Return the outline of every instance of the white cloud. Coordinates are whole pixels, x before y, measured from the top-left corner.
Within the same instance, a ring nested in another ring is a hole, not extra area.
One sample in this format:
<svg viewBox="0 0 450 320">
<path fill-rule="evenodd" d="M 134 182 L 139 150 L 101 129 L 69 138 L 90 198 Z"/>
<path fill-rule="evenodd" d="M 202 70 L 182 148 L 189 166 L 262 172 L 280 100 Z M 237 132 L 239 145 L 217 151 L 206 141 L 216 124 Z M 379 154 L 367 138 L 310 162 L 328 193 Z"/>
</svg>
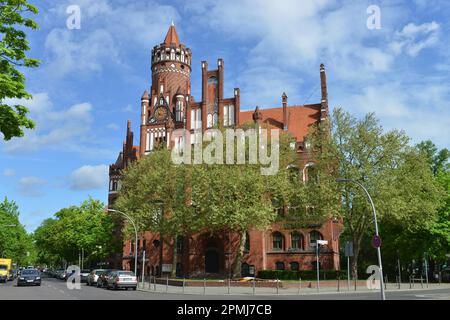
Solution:
<svg viewBox="0 0 450 320">
<path fill-rule="evenodd" d="M 403 52 L 403 51 L 411 57 L 415 57 L 424 49 L 433 47 L 439 43 L 439 35 L 440 25 L 434 21 L 429 23 L 425 23 L 418 25 L 411 23 L 405 25 L 401 31 L 397 32 L 396 36 L 396 40 L 390 44 L 391 48 L 395 54 L 399 54 Z"/>
<path fill-rule="evenodd" d="M 7 168 L 5 170 L 4 168 L 3 175 L 6 177 L 12 177 L 16 175 L 16 174 L 15 170 Z"/>
<path fill-rule="evenodd" d="M 111 123 L 107 125 L 107 128 L 112 130 L 116 131 L 120 128 L 119 127 L 118 125 L 114 123 Z"/>
<path fill-rule="evenodd" d="M 24 177 L 19 180 L 17 187 L 17 191 L 22 195 L 26 197 L 38 197 L 43 195 L 43 188 L 42 188 L 46 183 L 46 181 L 34 176 L 30 176 L 28 177 Z"/>
<path fill-rule="evenodd" d="M 17 100 L 16 102 L 21 103 L 31 109 L 30 118 L 36 121 L 36 128 L 32 130 L 25 130 L 25 136 L 20 138 L 14 138 L 9 141 L 1 141 L 0 146 L 4 152 L 12 154 L 27 153 L 44 150 L 53 150 L 78 153 L 86 157 L 95 157 L 112 156 L 114 152 L 94 146 L 97 140 L 92 136 L 93 112 L 93 106 L 87 102 L 76 104 L 66 108 L 55 108 L 46 93 L 37 93 L 32 100 Z"/>
<path fill-rule="evenodd" d="M 103 188 L 107 187 L 108 183 L 108 173 L 109 167 L 106 165 L 101 165 L 95 166 L 85 165 L 74 171 L 72 173 L 70 177 L 70 189 L 75 190 L 87 190 Z"/>
<path fill-rule="evenodd" d="M 81 30 L 73 30 L 58 28 L 53 29 L 47 36 L 45 43 L 48 64 L 45 71 L 55 77 L 61 77 L 69 75 L 74 72 L 88 73 L 93 72 L 101 72 L 105 65 L 126 66 L 126 58 L 120 59 L 126 55 L 134 48 L 149 48 L 149 44 L 160 43 L 162 34 L 166 32 L 171 20 L 180 20 L 179 15 L 174 7 L 167 5 L 161 5 L 155 2 L 139 1 L 116 3 L 109 0 L 70 0 L 63 4 L 59 4 L 49 11 L 60 19 L 67 19 L 66 9 L 68 5 L 79 5 L 81 9 Z"/>
</svg>

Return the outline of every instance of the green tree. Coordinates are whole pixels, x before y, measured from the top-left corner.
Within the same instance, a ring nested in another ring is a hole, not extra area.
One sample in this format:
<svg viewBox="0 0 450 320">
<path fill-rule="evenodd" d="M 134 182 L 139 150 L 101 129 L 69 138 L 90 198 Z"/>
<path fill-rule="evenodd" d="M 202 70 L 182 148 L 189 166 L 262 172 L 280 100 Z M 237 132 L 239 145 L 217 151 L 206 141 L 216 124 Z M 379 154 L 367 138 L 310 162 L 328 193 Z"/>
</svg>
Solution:
<svg viewBox="0 0 450 320">
<path fill-rule="evenodd" d="M 34 129 L 34 122 L 27 118 L 28 109 L 22 105 L 8 105 L 4 100 L 13 98 L 22 99 L 30 99 L 31 95 L 26 91 L 25 84 L 25 75 L 19 70 L 23 68 L 36 67 L 40 64 L 38 60 L 27 57 L 26 53 L 29 49 L 29 43 L 26 37 L 25 28 L 34 29 L 38 28 L 37 23 L 27 16 L 30 14 L 38 14 L 38 9 L 34 6 L 29 4 L 27 0 L 0 0 L 0 131 L 3 135 L 5 140 L 9 140 L 13 137 L 20 137 L 24 135 L 23 128 Z"/>
<path fill-rule="evenodd" d="M 0 205 L 0 255 L 13 259 L 13 262 L 19 265 L 27 265 L 33 263 L 33 249 L 32 238 L 27 233 L 23 225 L 21 225 L 19 219 L 20 213 L 17 205 L 14 201 L 10 201 L 5 197 L 4 201 Z M 6 227 L 8 226 L 15 226 L 13 227 Z"/>
<path fill-rule="evenodd" d="M 330 173 L 334 178 L 321 182 L 329 190 L 342 190 L 342 207 L 340 211 L 345 225 L 345 233 L 343 237 L 352 240 L 354 248 L 354 258 L 352 264 L 353 275 L 357 278 L 358 262 L 364 241 L 368 236 L 374 232 L 373 227 L 372 210 L 365 195 L 359 187 L 349 183 L 340 186 L 333 180 L 339 177 L 359 181 L 367 188 L 373 199 L 377 210 L 381 235 L 383 239 L 390 238 L 384 226 L 399 228 L 404 232 L 413 232 L 425 226 L 435 219 L 441 196 L 440 190 L 435 182 L 431 171 L 427 164 L 427 159 L 416 149 L 408 145 L 409 139 L 404 133 L 396 130 L 384 132 L 374 114 L 368 114 L 360 121 L 341 109 L 335 109 L 331 123 L 331 140 L 325 130 L 316 130 L 311 135 L 311 140 L 313 147 L 321 150 L 317 155 L 319 173 L 323 174 Z M 384 249 L 390 241 L 383 241 Z M 334 164 L 334 169 L 329 164 Z"/>
<path fill-rule="evenodd" d="M 78 258 L 81 250 L 84 250 L 86 259 L 86 265 L 92 265 L 104 259 L 117 249 L 117 244 L 114 238 L 112 217 L 105 210 L 104 204 L 101 201 L 90 198 L 77 206 L 72 206 L 61 210 L 56 213 L 54 219 L 46 219 L 34 233 L 34 237 L 38 251 L 38 258 L 49 263 L 61 263 L 64 261 L 70 263 L 78 263 Z"/>
</svg>

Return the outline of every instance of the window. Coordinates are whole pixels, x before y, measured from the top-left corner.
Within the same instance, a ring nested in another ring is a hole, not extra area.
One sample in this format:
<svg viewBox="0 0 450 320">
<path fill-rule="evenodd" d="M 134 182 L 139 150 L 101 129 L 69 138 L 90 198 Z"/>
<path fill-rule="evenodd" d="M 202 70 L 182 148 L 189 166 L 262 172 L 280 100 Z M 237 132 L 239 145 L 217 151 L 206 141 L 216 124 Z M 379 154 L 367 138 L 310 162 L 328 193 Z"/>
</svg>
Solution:
<svg viewBox="0 0 450 320">
<path fill-rule="evenodd" d="M 310 243 L 316 243 L 317 240 L 323 240 L 323 237 L 320 232 L 316 231 L 312 231 L 311 233 L 310 231 Z"/>
<path fill-rule="evenodd" d="M 250 237 L 248 233 L 246 233 L 246 238 L 244 246 L 245 251 L 249 252 L 250 250 Z"/>
<path fill-rule="evenodd" d="M 192 109 L 191 112 L 191 129 L 195 130 L 197 129 L 201 129 L 201 123 L 202 119 L 201 118 L 201 109 Z"/>
<path fill-rule="evenodd" d="M 276 199 L 272 199 L 272 205 L 276 214 L 281 217 L 282 216 L 284 216 L 284 207 L 282 206 L 280 201 Z"/>
<path fill-rule="evenodd" d="M 283 250 L 283 237 L 281 233 L 279 232 L 274 232 L 272 235 L 272 246 L 274 251 L 279 251 Z"/>
<path fill-rule="evenodd" d="M 304 179 L 305 181 L 314 182 L 318 182 L 318 172 L 317 167 L 312 163 L 308 163 L 310 164 L 307 164 L 304 170 Z"/>
<path fill-rule="evenodd" d="M 297 232 L 293 232 L 291 235 L 291 248 L 294 249 L 303 249 L 303 238 L 301 234 Z"/>
<path fill-rule="evenodd" d="M 276 270 L 285 270 L 285 263 L 283 262 L 276 262 L 276 267 L 275 265 Z"/>
<path fill-rule="evenodd" d="M 297 262 L 291 262 L 290 265 L 290 269 L 294 271 L 298 271 L 299 269 L 299 263 Z"/>
<path fill-rule="evenodd" d="M 180 236 L 178 237 L 177 238 L 177 253 L 181 254 L 182 252 L 183 254 L 184 244 L 184 238 Z"/>
<path fill-rule="evenodd" d="M 213 116 L 212 114 L 208 114 L 207 119 L 207 127 L 210 128 L 213 126 Z"/>
<path fill-rule="evenodd" d="M 232 126 L 235 124 L 234 117 L 235 117 L 234 112 L 234 106 L 232 105 L 228 105 L 230 106 L 224 106 L 224 126 Z"/>
<path fill-rule="evenodd" d="M 250 265 L 246 263 L 242 263 L 241 266 L 241 274 L 243 277 L 250 276 Z"/>
<path fill-rule="evenodd" d="M 176 104 L 176 121 L 180 122 L 183 121 L 184 117 L 184 110 L 183 101 L 177 101 Z"/>
</svg>

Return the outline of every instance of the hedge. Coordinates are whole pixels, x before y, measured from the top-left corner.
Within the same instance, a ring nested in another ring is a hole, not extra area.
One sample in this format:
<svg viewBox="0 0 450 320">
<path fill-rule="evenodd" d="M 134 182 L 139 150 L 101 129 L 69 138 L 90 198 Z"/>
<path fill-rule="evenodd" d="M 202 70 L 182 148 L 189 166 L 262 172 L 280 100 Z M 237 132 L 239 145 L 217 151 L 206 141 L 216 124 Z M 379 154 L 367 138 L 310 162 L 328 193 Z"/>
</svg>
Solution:
<svg viewBox="0 0 450 320">
<path fill-rule="evenodd" d="M 303 280 L 313 280 L 317 279 L 317 275 L 316 270 L 301 270 L 297 271 L 291 270 L 262 270 L 258 272 L 257 277 L 263 279 L 268 279 L 291 280 L 299 280 L 300 278 Z M 341 280 L 348 278 L 346 272 L 337 270 L 320 270 L 320 280 L 336 280 L 339 276 Z"/>
</svg>

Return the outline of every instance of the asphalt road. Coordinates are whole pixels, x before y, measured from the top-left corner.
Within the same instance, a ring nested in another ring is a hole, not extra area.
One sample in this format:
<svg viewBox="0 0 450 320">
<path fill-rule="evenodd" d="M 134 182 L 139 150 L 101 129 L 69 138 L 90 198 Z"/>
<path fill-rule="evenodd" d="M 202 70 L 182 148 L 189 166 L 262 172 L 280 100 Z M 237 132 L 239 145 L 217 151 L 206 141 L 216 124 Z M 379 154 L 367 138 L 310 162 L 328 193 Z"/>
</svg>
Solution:
<svg viewBox="0 0 450 320">
<path fill-rule="evenodd" d="M 80 290 L 69 290 L 65 282 L 51 278 L 43 278 L 41 287 L 16 287 L 16 281 L 0 284 L 0 301 L 3 300 L 323 300 L 379 300 L 379 292 L 337 293 L 310 294 L 300 295 L 241 295 L 205 295 L 161 293 L 125 290 L 114 291 L 82 285 Z M 386 298 L 389 300 L 450 300 L 450 287 L 440 289 L 433 289 L 407 290 L 386 292 Z"/>
</svg>

